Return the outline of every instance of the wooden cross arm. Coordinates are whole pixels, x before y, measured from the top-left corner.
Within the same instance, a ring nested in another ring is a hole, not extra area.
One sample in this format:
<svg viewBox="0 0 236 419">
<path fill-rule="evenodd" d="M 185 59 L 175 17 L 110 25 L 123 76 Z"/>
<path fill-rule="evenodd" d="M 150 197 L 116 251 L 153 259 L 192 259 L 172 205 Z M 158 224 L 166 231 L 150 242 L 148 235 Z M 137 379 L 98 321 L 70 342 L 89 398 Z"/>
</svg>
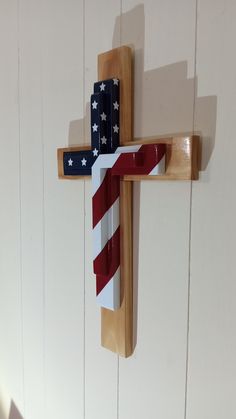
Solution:
<svg viewBox="0 0 236 419">
<path fill-rule="evenodd" d="M 199 136 L 196 135 L 192 136 L 180 136 L 155 139 L 142 139 L 123 143 L 122 146 L 127 146 L 139 144 L 166 144 L 166 170 L 165 174 L 156 176 L 134 175 L 125 175 L 122 179 L 126 181 L 149 180 L 197 180 L 199 176 L 198 160 L 199 140 Z M 64 148 L 57 149 L 58 167 L 58 177 L 61 179 L 81 179 L 85 177 L 81 176 L 69 176 L 64 174 L 63 155 L 66 152 L 74 152 L 91 149 L 89 145 L 72 147 Z"/>
</svg>

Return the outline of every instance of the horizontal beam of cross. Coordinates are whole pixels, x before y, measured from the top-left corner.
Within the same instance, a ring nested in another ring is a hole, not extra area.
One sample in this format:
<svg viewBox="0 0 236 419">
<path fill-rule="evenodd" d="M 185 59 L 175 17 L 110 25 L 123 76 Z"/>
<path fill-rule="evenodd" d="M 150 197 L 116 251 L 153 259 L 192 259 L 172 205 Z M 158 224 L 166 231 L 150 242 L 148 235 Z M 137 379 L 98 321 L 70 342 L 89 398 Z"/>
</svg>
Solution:
<svg viewBox="0 0 236 419">
<path fill-rule="evenodd" d="M 160 176 L 153 176 L 137 175 L 125 175 L 122 179 L 126 181 L 149 180 L 197 180 L 199 175 L 198 158 L 199 136 L 180 136 L 155 139 L 144 139 L 131 141 L 123 143 L 122 145 L 127 146 L 146 144 L 166 144 L 167 149 L 166 154 L 166 173 Z M 68 179 L 72 180 L 81 179 L 85 176 L 80 176 L 64 175 L 64 153 L 68 152 L 73 153 L 80 152 L 84 150 L 89 150 L 92 148 L 89 146 L 77 146 L 58 149 L 58 175 L 60 179 Z"/>
</svg>

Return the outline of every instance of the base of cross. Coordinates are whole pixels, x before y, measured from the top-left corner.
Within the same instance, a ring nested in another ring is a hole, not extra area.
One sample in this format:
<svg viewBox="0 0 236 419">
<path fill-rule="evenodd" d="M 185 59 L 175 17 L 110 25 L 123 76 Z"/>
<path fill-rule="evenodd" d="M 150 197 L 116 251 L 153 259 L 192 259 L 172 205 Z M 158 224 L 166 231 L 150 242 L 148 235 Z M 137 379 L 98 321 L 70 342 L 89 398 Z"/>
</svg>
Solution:
<svg viewBox="0 0 236 419">
<path fill-rule="evenodd" d="M 118 309 L 112 310 L 105 308 L 101 308 L 101 342 L 104 347 L 125 357 L 131 356 L 135 346 L 133 328 L 133 274 L 132 217 L 132 181 L 145 180 L 198 180 L 198 163 L 199 137 L 188 135 L 163 138 L 152 138 L 132 140 L 132 94 L 133 90 L 132 57 L 132 51 L 127 45 L 102 54 L 98 55 L 98 80 L 114 79 L 120 82 L 120 115 L 119 119 L 120 143 L 121 147 L 140 146 L 150 144 L 161 145 L 165 146 L 165 169 L 162 174 L 154 172 L 148 175 L 144 172 L 137 174 L 131 171 L 120 177 L 120 188 L 119 192 L 120 252 L 119 258 L 120 268 L 120 304 Z M 62 148 L 57 150 L 58 166 L 58 175 L 60 179 L 80 179 L 85 177 L 65 173 L 65 153 L 73 157 L 73 153 L 88 152 L 92 146 L 83 146 Z"/>
</svg>

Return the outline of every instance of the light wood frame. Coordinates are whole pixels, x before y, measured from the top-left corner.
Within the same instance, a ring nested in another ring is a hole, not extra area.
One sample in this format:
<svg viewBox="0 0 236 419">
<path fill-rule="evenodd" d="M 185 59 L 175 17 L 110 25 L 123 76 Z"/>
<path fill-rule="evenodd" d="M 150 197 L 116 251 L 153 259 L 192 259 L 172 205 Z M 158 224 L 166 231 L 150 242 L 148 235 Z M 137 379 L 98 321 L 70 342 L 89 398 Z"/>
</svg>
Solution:
<svg viewBox="0 0 236 419">
<path fill-rule="evenodd" d="M 122 356 L 127 357 L 132 354 L 134 349 L 133 334 L 133 265 L 132 242 L 132 181 L 149 179 L 160 180 L 198 180 L 198 158 L 199 136 L 175 136 L 167 138 L 133 140 L 132 128 L 133 129 L 132 107 L 133 93 L 133 76 L 132 71 L 133 65 L 132 50 L 128 47 L 124 46 L 102 54 L 98 55 L 98 80 L 103 80 L 117 77 L 120 81 L 120 145 L 125 146 L 137 144 L 150 143 L 163 143 L 167 144 L 166 164 L 166 174 L 159 176 L 137 176 L 126 175 L 121 180 L 120 211 L 121 241 L 121 307 L 117 310 L 113 311 L 103 308 L 101 310 L 101 342 L 104 347 Z M 60 179 L 80 179 L 84 176 L 65 176 L 63 168 L 63 152 L 86 150 L 92 148 L 88 145 L 86 146 L 71 147 L 58 149 L 58 175 Z"/>
</svg>

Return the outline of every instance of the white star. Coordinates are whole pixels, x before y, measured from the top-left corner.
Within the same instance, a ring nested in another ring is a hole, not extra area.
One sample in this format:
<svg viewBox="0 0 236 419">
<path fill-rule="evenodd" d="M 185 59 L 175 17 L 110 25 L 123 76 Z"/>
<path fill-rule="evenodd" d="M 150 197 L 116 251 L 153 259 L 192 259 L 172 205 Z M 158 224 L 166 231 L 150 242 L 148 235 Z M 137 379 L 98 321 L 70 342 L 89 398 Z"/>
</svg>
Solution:
<svg viewBox="0 0 236 419">
<path fill-rule="evenodd" d="M 84 158 L 81 160 L 82 166 L 86 166 L 87 160 Z"/>
<path fill-rule="evenodd" d="M 92 109 L 97 109 L 98 102 L 97 102 L 94 100 L 92 104 Z"/>
<path fill-rule="evenodd" d="M 95 122 L 92 127 L 93 131 L 93 132 L 97 132 L 98 126 Z"/>
<path fill-rule="evenodd" d="M 101 139 L 102 144 L 106 144 L 107 143 L 107 139 L 104 135 Z"/>
<path fill-rule="evenodd" d="M 104 112 L 100 115 L 102 120 L 102 121 L 106 121 L 106 117 L 107 117 L 105 113 Z"/>
<path fill-rule="evenodd" d="M 93 155 L 97 157 L 98 155 L 98 150 L 95 148 L 93 151 Z"/>
<path fill-rule="evenodd" d="M 114 85 L 117 85 L 118 87 L 119 80 L 115 78 L 113 80 Z"/>
<path fill-rule="evenodd" d="M 118 133 L 119 129 L 119 126 L 118 128 L 117 124 L 114 126 L 113 127 L 114 133 Z"/>
<path fill-rule="evenodd" d="M 119 109 L 119 105 L 117 101 L 113 103 L 114 109 L 114 110 L 118 110 Z"/>
<path fill-rule="evenodd" d="M 73 165 L 73 160 L 70 158 L 68 161 L 68 165 L 71 166 Z"/>
<path fill-rule="evenodd" d="M 102 82 L 102 84 L 100 86 L 100 91 L 105 91 L 105 89 L 106 85 Z"/>
</svg>

